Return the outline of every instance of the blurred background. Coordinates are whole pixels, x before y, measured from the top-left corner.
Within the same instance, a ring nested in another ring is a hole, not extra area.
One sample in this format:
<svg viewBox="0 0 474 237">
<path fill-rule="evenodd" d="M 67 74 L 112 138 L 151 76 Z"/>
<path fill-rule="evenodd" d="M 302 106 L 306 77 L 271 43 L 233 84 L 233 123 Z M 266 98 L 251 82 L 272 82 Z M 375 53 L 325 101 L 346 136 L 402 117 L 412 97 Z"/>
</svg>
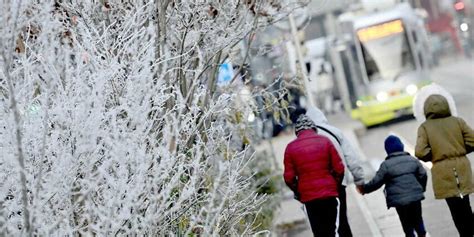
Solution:
<svg viewBox="0 0 474 237">
<path fill-rule="evenodd" d="M 413 97 L 420 88 L 433 82 L 433 69 L 455 63 L 460 60 L 468 60 L 472 57 L 474 40 L 472 28 L 473 18 L 473 1 L 466 0 L 313 0 L 304 8 L 297 9 L 290 17 L 284 18 L 263 32 L 253 35 L 251 43 L 242 41 L 240 52 L 246 52 L 247 48 L 253 56 L 251 61 L 242 72 L 242 78 L 247 82 L 243 89 L 243 94 L 255 88 L 270 87 L 277 89 L 286 88 L 288 96 L 283 98 L 289 102 L 289 119 L 294 121 L 299 113 L 309 106 L 317 106 L 327 113 L 343 111 L 369 128 L 412 113 L 411 105 Z M 250 115 L 249 119 L 258 123 L 261 138 L 276 136 L 292 122 L 283 120 L 276 120 L 264 110 Z M 257 98 L 255 102 L 262 108 L 265 101 Z M 232 59 L 236 62 L 242 59 L 237 56 Z M 470 68 L 465 68 L 466 73 L 471 73 Z"/>
<path fill-rule="evenodd" d="M 292 122 L 310 106 L 316 106 L 325 112 L 331 124 L 342 129 L 360 153 L 369 180 L 386 156 L 382 142 L 388 134 L 395 134 L 402 139 L 407 151 L 413 154 L 419 122 L 413 116 L 413 101 L 418 91 L 426 85 L 436 83 L 451 93 L 455 101 L 458 114 L 472 127 L 474 123 L 474 62 L 472 58 L 474 41 L 473 32 L 473 1 L 459 0 L 312 0 L 307 7 L 298 9 L 291 15 L 253 37 L 253 41 L 249 50 L 256 53 L 243 76 L 248 81 L 244 91 L 265 87 L 286 90 L 286 96 L 280 99 L 288 102 L 288 119 L 277 119 L 263 109 L 247 118 L 255 123 L 262 147 L 270 147 L 267 155 L 275 157 L 275 175 L 280 175 L 285 146 L 293 139 Z M 362 197 L 353 191 L 348 193 L 349 219 L 355 236 L 402 236 L 403 234 L 396 212 L 385 207 L 383 190 Z M 426 227 L 432 236 L 457 236 L 446 202 L 435 199 L 429 181 L 423 208 Z M 285 194 L 275 221 L 283 230 L 279 236 L 310 236 L 311 232 L 305 223 L 304 215 L 299 208 L 300 204 L 293 200 L 291 194 Z M 255 103 L 260 107 L 265 108 L 265 98 L 256 98 Z M 287 187 L 280 186 L 283 193 Z M 469 157 L 472 164 L 472 153 Z"/>
</svg>

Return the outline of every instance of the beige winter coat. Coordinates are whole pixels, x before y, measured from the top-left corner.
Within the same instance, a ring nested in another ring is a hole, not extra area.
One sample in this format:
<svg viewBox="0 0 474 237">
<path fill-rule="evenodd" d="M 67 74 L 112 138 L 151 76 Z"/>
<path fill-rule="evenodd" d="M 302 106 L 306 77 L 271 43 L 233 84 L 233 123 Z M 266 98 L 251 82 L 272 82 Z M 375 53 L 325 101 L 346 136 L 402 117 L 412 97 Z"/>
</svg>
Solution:
<svg viewBox="0 0 474 237">
<path fill-rule="evenodd" d="M 437 199 L 443 199 L 451 197 L 459 197 L 474 192 L 471 167 L 470 162 L 465 155 L 474 150 L 474 133 L 473 129 L 469 127 L 463 119 L 451 115 L 447 101 L 442 95 L 430 95 L 424 103 L 424 113 L 426 117 L 426 121 L 421 124 L 418 130 L 417 140 L 415 150 L 415 155 L 420 159 L 426 161 L 432 161 L 433 165 L 432 170 L 432 180 L 435 197 Z"/>
</svg>

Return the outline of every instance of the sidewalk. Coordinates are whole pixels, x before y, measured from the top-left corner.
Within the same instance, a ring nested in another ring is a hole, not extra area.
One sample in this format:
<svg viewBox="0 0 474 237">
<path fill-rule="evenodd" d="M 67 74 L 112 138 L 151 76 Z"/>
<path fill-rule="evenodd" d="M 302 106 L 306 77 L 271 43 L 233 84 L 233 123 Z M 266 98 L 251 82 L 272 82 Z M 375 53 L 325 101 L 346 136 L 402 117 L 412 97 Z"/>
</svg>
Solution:
<svg viewBox="0 0 474 237">
<path fill-rule="evenodd" d="M 347 192 L 348 216 L 353 235 L 366 237 L 375 236 L 404 236 L 400 222 L 394 208 L 387 210 L 382 189 L 363 196 L 357 193 L 353 185 L 348 185 Z M 467 101 L 473 100 L 472 89 L 473 91 L 472 74 L 474 63 L 473 59 L 453 58 L 456 62 L 450 61 L 433 69 L 431 75 L 432 80 L 449 90 L 454 96 L 457 103 L 458 112 L 470 125 L 474 120 L 473 105 Z M 335 126 L 341 129 L 355 147 L 359 150 L 359 154 L 370 156 L 360 158 L 365 161 L 363 167 L 365 171 L 367 180 L 371 179 L 382 159 L 374 159 L 372 155 L 377 153 L 371 144 L 365 142 L 380 138 L 380 135 L 374 133 L 370 138 L 366 136 L 364 127 L 351 119 L 344 113 L 340 113 L 328 116 L 328 120 Z M 433 236 L 456 236 L 457 232 L 445 201 L 434 199 L 431 181 L 430 172 L 428 172 L 428 183 L 423 204 L 423 214 L 428 232 Z M 301 204 L 292 199 L 291 191 L 283 186 L 283 191 L 289 192 L 281 204 L 276 216 L 275 225 L 286 228 L 275 228 L 274 236 L 295 236 L 299 237 L 312 236 L 311 230 L 307 223 L 304 213 L 300 210 Z M 278 172 L 282 172 L 282 163 L 285 146 L 294 138 L 292 132 L 273 139 L 272 143 L 275 152 L 276 162 L 280 168 Z M 398 129 L 407 129 L 405 137 L 412 140 L 403 142 L 408 146 L 414 147 L 414 126 L 398 126 Z M 471 161 L 472 170 L 474 168 L 474 154 L 472 153 L 468 156 Z M 474 203 L 474 195 L 470 195 L 471 203 Z M 359 144 L 359 137 L 363 137 L 363 143 Z"/>
<path fill-rule="evenodd" d="M 349 184 L 346 190 L 347 194 L 348 216 L 349 222 L 354 236 L 404 236 L 398 216 L 394 209 L 387 210 L 385 199 L 382 189 L 363 196 L 356 192 L 355 185 Z M 302 208 L 302 204 L 293 199 L 293 193 L 288 189 L 285 193 L 279 210 L 276 211 L 275 225 L 277 228 L 276 236 L 295 237 L 313 236 Z M 347 114 L 341 112 L 336 114 L 327 116 L 330 123 L 343 131 L 345 135 L 362 156 L 363 166 L 367 179 L 372 178 L 375 173 L 373 166 L 367 160 L 360 148 L 357 138 L 356 133 L 364 131 L 365 127 L 361 124 L 349 118 Z M 284 150 L 287 144 L 296 137 L 292 133 L 287 133 L 274 138 L 271 142 L 277 161 L 279 173 L 283 171 L 283 160 Z"/>
</svg>

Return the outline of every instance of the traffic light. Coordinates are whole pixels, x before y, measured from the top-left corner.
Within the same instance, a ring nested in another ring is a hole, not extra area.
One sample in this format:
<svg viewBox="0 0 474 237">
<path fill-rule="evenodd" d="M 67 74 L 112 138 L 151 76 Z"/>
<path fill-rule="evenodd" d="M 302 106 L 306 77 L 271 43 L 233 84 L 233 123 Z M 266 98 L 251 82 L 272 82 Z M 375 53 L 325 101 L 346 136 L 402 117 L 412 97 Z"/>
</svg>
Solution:
<svg viewBox="0 0 474 237">
<path fill-rule="evenodd" d="M 454 7 L 456 11 L 460 11 L 464 9 L 465 7 L 465 5 L 463 1 L 457 1 L 454 5 Z"/>
<path fill-rule="evenodd" d="M 464 17 L 465 15 L 465 8 L 466 8 L 465 4 L 463 0 L 456 0 L 454 4 L 454 8 L 456 12 L 459 15 L 457 16 Z"/>
</svg>

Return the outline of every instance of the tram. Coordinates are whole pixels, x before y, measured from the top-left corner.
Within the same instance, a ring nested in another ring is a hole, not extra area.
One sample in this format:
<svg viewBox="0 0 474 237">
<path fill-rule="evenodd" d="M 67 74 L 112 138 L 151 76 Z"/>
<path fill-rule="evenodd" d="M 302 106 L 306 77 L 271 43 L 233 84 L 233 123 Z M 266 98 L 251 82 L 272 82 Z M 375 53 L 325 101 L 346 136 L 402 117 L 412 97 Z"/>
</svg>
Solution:
<svg viewBox="0 0 474 237">
<path fill-rule="evenodd" d="M 386 10 L 354 11 L 342 14 L 338 19 L 340 27 L 336 40 L 331 44 L 330 55 L 335 71 L 338 90 L 345 107 L 354 119 L 359 119 L 366 127 L 382 123 L 404 115 L 413 113 L 412 106 L 413 97 L 420 88 L 430 83 L 429 72 L 431 61 L 427 35 L 424 25 L 422 16 L 413 10 L 408 3 L 400 3 Z"/>
</svg>

